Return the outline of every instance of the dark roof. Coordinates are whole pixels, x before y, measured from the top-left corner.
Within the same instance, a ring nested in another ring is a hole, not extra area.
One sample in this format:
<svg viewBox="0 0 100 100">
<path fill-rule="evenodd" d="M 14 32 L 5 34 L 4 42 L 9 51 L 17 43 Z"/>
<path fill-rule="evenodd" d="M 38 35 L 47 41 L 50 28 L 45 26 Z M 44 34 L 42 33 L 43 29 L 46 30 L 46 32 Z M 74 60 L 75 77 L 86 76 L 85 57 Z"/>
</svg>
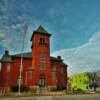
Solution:
<svg viewBox="0 0 100 100">
<path fill-rule="evenodd" d="M 47 35 L 51 36 L 50 32 L 49 34 L 41 25 L 33 32 L 31 39 L 31 41 L 35 33 L 37 33 Z"/>
<path fill-rule="evenodd" d="M 62 59 L 57 59 L 59 58 L 53 57 L 51 55 L 50 60 L 53 61 L 62 61 Z"/>
<path fill-rule="evenodd" d="M 22 53 L 18 54 L 11 55 L 7 54 L 4 54 L 0 61 L 3 62 L 12 62 L 12 58 L 15 57 L 21 57 Z M 62 62 L 64 60 L 60 59 L 57 59 L 59 58 L 53 57 L 51 55 L 50 60 L 53 61 L 61 61 L 62 66 L 66 66 L 68 65 Z M 23 58 L 30 59 L 32 59 L 32 52 L 26 52 L 28 53 L 23 53 Z"/>
<path fill-rule="evenodd" d="M 3 55 L 3 56 L 0 61 L 3 62 L 12 62 L 12 57 L 8 55 Z"/>
<path fill-rule="evenodd" d="M 3 61 L 9 61 L 7 62 L 12 61 L 12 57 L 21 57 L 22 53 L 18 53 L 20 54 L 8 55 L 3 55 L 2 59 L 0 60 Z M 27 52 L 29 53 L 23 53 L 23 58 L 32 59 L 32 52 Z M 63 59 L 59 59 L 55 57 L 53 57 L 51 55 L 50 60 L 53 61 L 59 61 Z"/>
<path fill-rule="evenodd" d="M 23 53 L 23 57 L 25 58 L 29 58 L 32 59 L 32 52 L 27 52 L 29 53 Z M 53 57 L 51 55 L 50 60 L 55 61 L 59 61 L 63 59 L 59 59 L 55 57 Z M 10 56 L 17 57 L 21 57 L 22 54 L 20 53 L 21 54 L 16 54 Z"/>
<path fill-rule="evenodd" d="M 41 25 L 34 31 L 36 32 L 49 34 Z"/>
<path fill-rule="evenodd" d="M 33 59 L 32 58 L 32 52 L 27 52 L 29 53 L 23 53 L 23 58 Z M 16 54 L 10 56 L 17 57 L 21 57 L 22 53 L 18 54 Z"/>
<path fill-rule="evenodd" d="M 65 67 L 66 66 L 67 68 L 68 65 L 63 62 L 60 64 Z"/>
<path fill-rule="evenodd" d="M 7 54 L 4 54 L 0 61 L 3 62 L 12 62 L 12 58 L 17 57 L 21 57 L 22 54 L 20 52 L 20 54 L 8 55 L 10 54 L 5 55 Z M 29 53 L 23 53 L 23 58 L 30 59 L 32 59 L 32 55 L 31 52 L 27 52 Z"/>
</svg>

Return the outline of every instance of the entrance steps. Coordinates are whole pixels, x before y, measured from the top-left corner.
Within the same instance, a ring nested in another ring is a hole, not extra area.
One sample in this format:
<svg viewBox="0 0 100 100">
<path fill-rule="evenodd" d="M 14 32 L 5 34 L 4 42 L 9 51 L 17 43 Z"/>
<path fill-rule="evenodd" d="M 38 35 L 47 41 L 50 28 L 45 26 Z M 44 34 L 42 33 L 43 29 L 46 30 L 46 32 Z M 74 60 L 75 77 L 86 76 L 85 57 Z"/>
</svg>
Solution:
<svg viewBox="0 0 100 100">
<path fill-rule="evenodd" d="M 41 87 L 40 89 L 40 93 L 43 94 L 47 93 L 48 91 L 46 87 Z"/>
</svg>

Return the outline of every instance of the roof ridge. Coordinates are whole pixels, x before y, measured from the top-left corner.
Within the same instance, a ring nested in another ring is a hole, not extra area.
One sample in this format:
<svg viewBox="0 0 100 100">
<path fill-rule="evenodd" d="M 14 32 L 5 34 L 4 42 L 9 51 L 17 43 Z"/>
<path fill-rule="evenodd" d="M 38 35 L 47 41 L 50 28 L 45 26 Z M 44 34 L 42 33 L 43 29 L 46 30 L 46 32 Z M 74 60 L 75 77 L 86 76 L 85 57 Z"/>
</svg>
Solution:
<svg viewBox="0 0 100 100">
<path fill-rule="evenodd" d="M 32 40 L 32 39 L 35 33 L 37 33 L 50 36 L 52 35 L 48 32 L 40 25 L 35 31 L 34 30 L 31 38 L 31 42 Z"/>
<path fill-rule="evenodd" d="M 26 52 L 22 53 L 18 53 L 10 55 L 10 56 L 19 55 L 24 54 L 33 53 L 31 52 Z"/>
<path fill-rule="evenodd" d="M 36 30 L 36 32 L 47 33 L 49 33 L 40 25 Z"/>
</svg>

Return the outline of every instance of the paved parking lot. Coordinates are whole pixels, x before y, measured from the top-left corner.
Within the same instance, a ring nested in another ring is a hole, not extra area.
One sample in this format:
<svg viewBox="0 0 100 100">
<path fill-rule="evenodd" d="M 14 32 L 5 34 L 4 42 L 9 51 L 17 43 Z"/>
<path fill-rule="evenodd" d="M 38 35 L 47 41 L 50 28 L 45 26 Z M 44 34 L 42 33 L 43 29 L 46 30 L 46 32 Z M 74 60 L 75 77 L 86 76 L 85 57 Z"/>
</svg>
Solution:
<svg viewBox="0 0 100 100">
<path fill-rule="evenodd" d="M 13 98 L 15 97 L 11 98 L 0 98 L 0 100 L 100 100 L 100 95 L 69 95 L 67 96 L 44 96 L 30 97 L 19 97 Z"/>
</svg>

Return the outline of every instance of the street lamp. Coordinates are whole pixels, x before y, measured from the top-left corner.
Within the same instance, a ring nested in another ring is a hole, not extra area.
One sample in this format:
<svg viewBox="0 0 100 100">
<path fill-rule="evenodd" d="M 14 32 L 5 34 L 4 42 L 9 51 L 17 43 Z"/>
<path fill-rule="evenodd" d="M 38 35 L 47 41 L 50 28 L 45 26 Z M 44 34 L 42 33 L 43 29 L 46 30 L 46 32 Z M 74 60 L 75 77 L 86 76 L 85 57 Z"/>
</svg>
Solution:
<svg viewBox="0 0 100 100">
<path fill-rule="evenodd" d="M 21 89 L 22 76 L 23 64 L 23 57 L 24 45 L 26 34 L 28 27 L 26 23 L 22 28 L 24 33 L 23 38 L 22 47 L 21 60 L 20 64 L 20 68 L 19 73 L 20 71 L 19 76 L 18 86 L 19 84 L 18 88 L 18 91 L 20 95 Z"/>
</svg>

